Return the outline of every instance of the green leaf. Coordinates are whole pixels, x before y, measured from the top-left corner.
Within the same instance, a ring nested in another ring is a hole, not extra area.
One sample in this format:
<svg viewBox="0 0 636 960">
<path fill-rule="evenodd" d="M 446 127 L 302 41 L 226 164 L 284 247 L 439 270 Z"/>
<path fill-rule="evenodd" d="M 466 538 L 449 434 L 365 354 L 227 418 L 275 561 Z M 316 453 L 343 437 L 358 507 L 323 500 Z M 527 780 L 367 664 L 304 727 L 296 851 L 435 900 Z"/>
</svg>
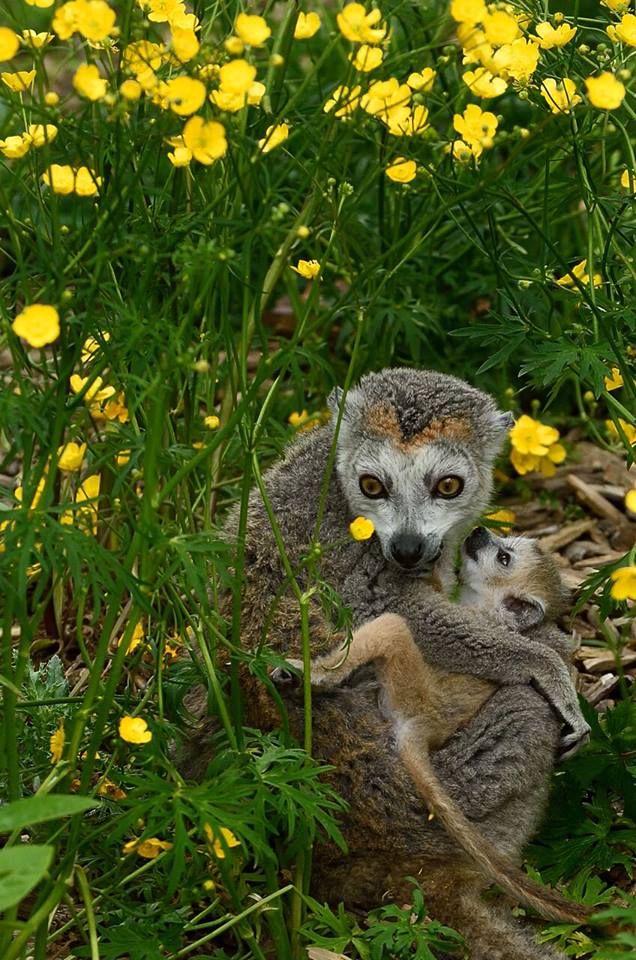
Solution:
<svg viewBox="0 0 636 960">
<path fill-rule="evenodd" d="M 26 895 L 30 893 L 47 872 L 53 858 L 54 848 L 49 845 L 32 845 L 27 844 L 0 849 L 0 913 L 18 904 Z"/>
<path fill-rule="evenodd" d="M 67 816 L 71 816 L 94 808 L 99 805 L 96 801 L 88 797 L 54 794 L 43 794 L 15 801 L 0 807 L 0 834 Z"/>
</svg>

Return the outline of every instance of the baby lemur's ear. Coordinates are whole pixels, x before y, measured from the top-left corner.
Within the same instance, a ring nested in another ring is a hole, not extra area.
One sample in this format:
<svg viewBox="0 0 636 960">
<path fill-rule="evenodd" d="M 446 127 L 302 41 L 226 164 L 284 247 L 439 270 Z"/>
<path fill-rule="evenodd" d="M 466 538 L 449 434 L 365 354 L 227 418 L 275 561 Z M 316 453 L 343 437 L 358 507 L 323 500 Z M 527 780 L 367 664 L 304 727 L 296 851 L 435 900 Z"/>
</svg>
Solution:
<svg viewBox="0 0 636 960">
<path fill-rule="evenodd" d="M 524 631 L 532 629 L 538 626 L 544 621 L 545 615 L 545 610 L 542 603 L 538 600 L 530 596 L 525 596 L 521 597 L 512 595 L 508 595 L 503 599 L 503 606 L 513 614 L 520 630 Z"/>
</svg>

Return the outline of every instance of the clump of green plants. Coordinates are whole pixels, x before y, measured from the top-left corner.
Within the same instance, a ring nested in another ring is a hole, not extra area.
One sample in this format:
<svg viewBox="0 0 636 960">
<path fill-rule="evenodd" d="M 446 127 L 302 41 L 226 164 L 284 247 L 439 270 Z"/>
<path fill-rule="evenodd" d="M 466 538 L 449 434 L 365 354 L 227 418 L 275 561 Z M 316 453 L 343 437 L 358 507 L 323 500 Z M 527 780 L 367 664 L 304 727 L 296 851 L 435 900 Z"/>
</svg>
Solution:
<svg viewBox="0 0 636 960">
<path fill-rule="evenodd" d="M 251 484 L 294 436 L 321 421 L 330 388 L 387 365 L 414 364 L 451 372 L 489 390 L 521 416 L 511 440 L 511 466 L 519 478 L 550 474 L 569 452 L 560 432 L 575 424 L 596 444 L 633 461 L 636 436 L 634 265 L 636 166 L 633 137 L 636 18 L 624 0 L 547 6 L 531 0 L 487 5 L 481 0 L 244 6 L 234 0 L 119 0 L 15 0 L 0 19 L 0 468 L 1 785 L 0 954 L 5 960 L 65 958 L 298 957 L 311 945 L 366 958 L 462 955 L 458 937 L 429 918 L 417 886 L 411 907 L 385 906 L 364 923 L 315 902 L 308 895 L 312 845 L 317 839 L 343 845 L 337 822 L 343 803 L 329 786 L 328 771 L 282 731 L 265 733 L 244 727 L 239 673 L 247 668 L 265 679 L 273 655 L 247 653 L 240 644 L 241 558 L 224 543 L 220 529 L 229 506 L 245 511 Z M 574 956 L 614 959 L 631 953 L 636 909 L 616 877 L 631 874 L 634 845 L 634 697 L 624 680 L 620 705 L 593 724 L 592 743 L 555 778 L 554 810 L 530 858 L 538 871 L 612 915 L 615 933 L 605 939 L 574 929 L 546 926 L 543 934 Z M 183 781 L 174 759 L 192 724 L 186 692 L 202 681 L 218 724 L 216 757 L 199 785 Z M 584 597 L 624 614 L 626 637 L 636 595 L 636 548 L 589 580 Z M 236 597 L 230 618 L 220 613 L 220 597 Z M 324 599 L 343 620 L 347 613 L 323 590 Z M 636 513 L 636 488 L 625 505 Z"/>
</svg>

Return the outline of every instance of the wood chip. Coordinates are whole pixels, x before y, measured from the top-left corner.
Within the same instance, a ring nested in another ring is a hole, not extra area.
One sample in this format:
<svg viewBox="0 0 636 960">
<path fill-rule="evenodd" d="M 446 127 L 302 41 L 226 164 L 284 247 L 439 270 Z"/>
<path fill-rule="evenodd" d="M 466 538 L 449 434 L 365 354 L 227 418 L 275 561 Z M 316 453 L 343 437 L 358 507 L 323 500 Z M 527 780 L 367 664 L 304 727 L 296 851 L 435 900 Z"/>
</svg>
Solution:
<svg viewBox="0 0 636 960">
<path fill-rule="evenodd" d="M 608 650 L 596 651 L 595 656 L 583 659 L 583 664 L 587 672 L 592 673 L 598 673 L 616 668 L 616 661 L 612 652 Z M 628 650 L 623 650 L 620 656 L 620 661 L 624 668 L 636 663 L 636 651 Z M 586 648 L 582 648 L 574 654 L 578 660 L 581 658 L 581 651 Z"/>
<path fill-rule="evenodd" d="M 573 566 L 577 569 L 588 569 L 586 568 L 598 569 L 606 564 L 613 563 L 620 559 L 624 556 L 624 551 L 613 551 L 607 553 L 601 554 L 595 557 L 588 557 L 574 563 Z"/>
<path fill-rule="evenodd" d="M 599 679 L 584 690 L 583 695 L 590 704 L 595 705 L 605 698 L 613 691 L 618 684 L 618 677 L 611 673 L 605 673 Z"/>
<path fill-rule="evenodd" d="M 625 521 L 625 515 L 619 510 L 591 485 L 578 476 L 569 473 L 566 479 L 569 486 L 575 490 L 578 499 L 591 508 L 594 513 L 601 517 L 611 520 L 616 523 L 622 525 Z"/>
<path fill-rule="evenodd" d="M 558 550 L 579 538 L 581 534 L 586 533 L 596 526 L 596 521 L 592 519 L 584 519 L 566 525 L 553 534 L 540 538 L 540 544 L 546 551 L 550 552 Z"/>
</svg>

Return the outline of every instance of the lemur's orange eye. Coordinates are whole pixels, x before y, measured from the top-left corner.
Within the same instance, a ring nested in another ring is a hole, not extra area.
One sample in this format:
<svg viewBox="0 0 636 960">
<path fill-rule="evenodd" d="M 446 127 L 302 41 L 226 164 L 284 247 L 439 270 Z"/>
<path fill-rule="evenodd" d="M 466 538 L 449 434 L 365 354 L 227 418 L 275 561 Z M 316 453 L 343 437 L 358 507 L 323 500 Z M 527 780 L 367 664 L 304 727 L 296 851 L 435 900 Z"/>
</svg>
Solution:
<svg viewBox="0 0 636 960">
<path fill-rule="evenodd" d="M 385 498 L 388 495 L 386 489 L 383 483 L 377 478 L 371 475 L 364 475 L 360 477 L 359 484 L 361 492 L 368 498 L 375 499 Z"/>
<path fill-rule="evenodd" d="M 459 477 L 454 475 L 450 475 L 440 479 L 435 488 L 435 493 L 439 496 L 446 499 L 451 499 L 457 497 L 462 491 L 464 487 L 464 481 Z"/>
</svg>

